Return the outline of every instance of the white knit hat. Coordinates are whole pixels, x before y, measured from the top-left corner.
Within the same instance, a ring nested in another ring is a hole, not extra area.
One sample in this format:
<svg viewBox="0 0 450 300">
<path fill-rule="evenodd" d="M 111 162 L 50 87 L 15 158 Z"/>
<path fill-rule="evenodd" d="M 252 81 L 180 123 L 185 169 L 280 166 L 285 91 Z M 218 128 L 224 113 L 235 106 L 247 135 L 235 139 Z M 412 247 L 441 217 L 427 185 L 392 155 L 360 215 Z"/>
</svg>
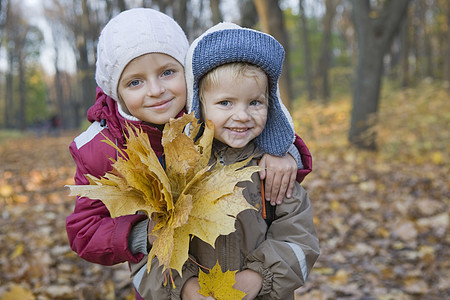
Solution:
<svg viewBox="0 0 450 300">
<path fill-rule="evenodd" d="M 161 53 L 169 55 L 175 59 L 184 66 L 185 56 L 189 47 L 189 43 L 183 30 L 172 18 L 165 14 L 155 10 L 146 8 L 135 8 L 123 12 L 110 20 L 103 29 L 100 35 L 97 47 L 97 57 L 95 78 L 98 86 L 109 96 L 117 101 L 118 99 L 117 88 L 120 77 L 124 69 L 131 60 L 147 53 Z"/>
</svg>

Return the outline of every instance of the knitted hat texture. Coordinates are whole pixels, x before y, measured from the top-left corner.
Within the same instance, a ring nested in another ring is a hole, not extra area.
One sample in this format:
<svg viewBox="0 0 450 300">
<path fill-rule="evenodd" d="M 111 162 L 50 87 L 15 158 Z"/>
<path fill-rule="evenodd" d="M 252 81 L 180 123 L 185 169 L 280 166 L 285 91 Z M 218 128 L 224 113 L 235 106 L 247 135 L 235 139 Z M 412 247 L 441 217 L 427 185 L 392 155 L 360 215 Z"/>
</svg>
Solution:
<svg viewBox="0 0 450 300">
<path fill-rule="evenodd" d="M 117 88 L 120 77 L 124 69 L 129 62 L 135 58 L 148 53 L 161 53 L 169 55 L 178 61 L 184 66 L 185 56 L 189 47 L 189 43 L 183 30 L 172 18 L 165 14 L 155 10 L 146 8 L 136 8 L 122 12 L 118 15 L 110 20 L 103 29 L 100 35 L 97 47 L 97 57 L 95 78 L 98 86 L 109 96 L 117 101 L 118 99 Z"/>
<path fill-rule="evenodd" d="M 198 119 L 200 114 L 199 82 L 204 75 L 216 67 L 233 62 L 243 62 L 250 63 L 259 67 L 265 72 L 269 80 L 269 104 L 267 120 L 264 131 L 254 140 L 263 151 L 272 155 L 284 156 L 295 138 L 292 119 L 286 108 L 280 99 L 278 87 L 278 80 L 281 74 L 284 55 L 284 50 L 281 44 L 273 37 L 265 33 L 250 29 L 240 27 L 236 24 L 224 22 L 213 27 L 193 42 L 188 52 L 186 60 L 186 73 L 188 92 L 187 108 L 189 113 L 193 111 Z"/>
</svg>

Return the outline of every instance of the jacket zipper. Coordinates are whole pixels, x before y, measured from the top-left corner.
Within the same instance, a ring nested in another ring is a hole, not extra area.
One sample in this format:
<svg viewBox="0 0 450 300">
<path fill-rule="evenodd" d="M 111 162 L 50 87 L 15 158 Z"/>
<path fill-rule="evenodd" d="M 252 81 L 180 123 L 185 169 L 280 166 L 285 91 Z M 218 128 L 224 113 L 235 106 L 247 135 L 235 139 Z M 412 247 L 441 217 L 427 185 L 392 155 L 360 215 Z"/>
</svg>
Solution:
<svg viewBox="0 0 450 300">
<path fill-rule="evenodd" d="M 222 270 L 228 270 L 228 268 L 227 263 L 228 265 L 227 258 L 227 243 L 228 235 L 226 236 L 224 236 L 223 248 L 222 257 L 223 264 L 222 266 Z"/>
<path fill-rule="evenodd" d="M 226 236 L 224 236 L 223 240 L 222 263 L 222 270 L 228 270 L 227 261 L 227 244 L 228 235 Z M 222 154 L 217 158 L 219 158 L 219 162 L 221 165 L 225 165 L 224 158 Z"/>
</svg>

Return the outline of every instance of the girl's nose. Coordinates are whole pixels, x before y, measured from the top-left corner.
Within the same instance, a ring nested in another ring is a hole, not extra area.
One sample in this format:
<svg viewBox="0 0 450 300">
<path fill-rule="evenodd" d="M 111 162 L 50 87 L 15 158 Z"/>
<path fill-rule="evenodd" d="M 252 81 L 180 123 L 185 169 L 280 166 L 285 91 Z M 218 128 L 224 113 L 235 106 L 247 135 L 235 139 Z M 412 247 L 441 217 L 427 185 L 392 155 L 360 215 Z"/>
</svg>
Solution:
<svg viewBox="0 0 450 300">
<path fill-rule="evenodd" d="M 165 88 L 163 84 L 157 80 L 150 80 L 148 83 L 148 95 L 151 96 L 156 97 L 154 96 L 159 96 L 165 92 Z"/>
</svg>

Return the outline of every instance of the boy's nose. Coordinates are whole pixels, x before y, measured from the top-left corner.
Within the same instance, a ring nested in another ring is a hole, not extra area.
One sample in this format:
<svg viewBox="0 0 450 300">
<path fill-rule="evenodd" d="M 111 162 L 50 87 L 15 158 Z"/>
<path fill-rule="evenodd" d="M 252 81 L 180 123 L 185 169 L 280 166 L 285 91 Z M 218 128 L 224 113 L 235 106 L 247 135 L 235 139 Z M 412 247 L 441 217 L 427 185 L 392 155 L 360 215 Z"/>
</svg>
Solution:
<svg viewBox="0 0 450 300">
<path fill-rule="evenodd" d="M 247 121 L 251 119 L 251 117 L 247 109 L 243 108 L 236 108 L 236 109 L 233 114 L 233 120 L 237 121 L 241 121 L 243 122 Z"/>
</svg>

